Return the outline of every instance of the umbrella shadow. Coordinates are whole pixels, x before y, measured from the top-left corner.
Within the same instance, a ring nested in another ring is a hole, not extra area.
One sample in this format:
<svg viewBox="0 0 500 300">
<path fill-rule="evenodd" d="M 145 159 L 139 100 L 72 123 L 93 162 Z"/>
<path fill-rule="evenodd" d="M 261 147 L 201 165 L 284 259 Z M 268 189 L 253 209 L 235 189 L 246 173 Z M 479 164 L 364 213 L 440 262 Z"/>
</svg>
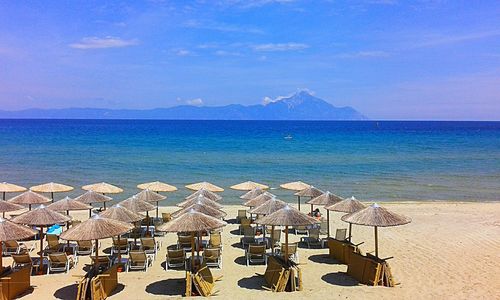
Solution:
<svg viewBox="0 0 500 300">
<path fill-rule="evenodd" d="M 330 258 L 328 254 L 315 254 L 317 255 L 312 255 L 308 257 L 308 261 L 309 260 L 316 263 L 325 264 L 336 265 L 340 265 L 341 263 L 336 260 L 332 258 Z"/>
<path fill-rule="evenodd" d="M 231 233 L 229 234 L 236 235 L 240 236 L 241 234 L 240 235 L 240 230 L 239 229 L 235 229 L 229 232 Z"/>
<path fill-rule="evenodd" d="M 103 248 L 102 252 L 108 255 L 112 254 L 111 253 L 111 247 L 109 247 L 104 249 Z"/>
<path fill-rule="evenodd" d="M 346 273 L 342 272 L 335 272 L 331 273 L 327 273 L 320 278 L 324 281 L 333 285 L 344 286 L 356 286 L 359 284 L 358 281 L 347 275 Z"/>
<path fill-rule="evenodd" d="M 151 283 L 146 288 L 146 292 L 150 294 L 156 295 L 169 296 L 182 296 L 184 292 L 185 286 L 185 282 L 186 282 L 184 278 L 170 278 L 172 279 L 167 279 Z"/>
<path fill-rule="evenodd" d="M 237 283 L 239 287 L 247 289 L 258 290 L 264 290 L 263 286 L 265 285 L 265 281 L 263 276 L 258 274 L 257 274 L 253 276 L 240 279 Z"/>
<path fill-rule="evenodd" d="M 75 299 L 77 294 L 78 288 L 78 284 L 73 284 L 66 286 L 59 289 L 55 291 L 54 295 L 53 293 L 54 298 L 59 299 Z"/>
<path fill-rule="evenodd" d="M 235 248 L 244 249 L 241 243 L 239 242 L 231 244 L 232 247 Z"/>
<path fill-rule="evenodd" d="M 224 220 L 229 224 L 238 224 L 237 220 L 235 219 L 237 218 L 233 218 L 231 219 Z"/>
<path fill-rule="evenodd" d="M 234 261 L 236 264 L 244 266 L 247 266 L 246 261 L 246 257 L 244 256 L 239 256 L 241 257 L 237 257 Z"/>
</svg>

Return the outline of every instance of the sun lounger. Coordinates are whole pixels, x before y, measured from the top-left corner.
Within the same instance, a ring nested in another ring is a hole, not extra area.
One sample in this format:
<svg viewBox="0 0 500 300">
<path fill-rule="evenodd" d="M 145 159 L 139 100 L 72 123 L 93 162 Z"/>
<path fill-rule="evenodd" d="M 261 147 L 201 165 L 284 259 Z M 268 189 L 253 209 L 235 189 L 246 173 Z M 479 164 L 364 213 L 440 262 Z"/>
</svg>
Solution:
<svg viewBox="0 0 500 300">
<path fill-rule="evenodd" d="M 95 256 L 91 256 L 92 264 L 93 265 L 97 265 L 97 267 L 104 266 L 107 268 L 111 267 L 111 261 L 109 257 L 107 256 L 99 256 L 96 258 Z"/>
<path fill-rule="evenodd" d="M 246 245 L 256 243 L 255 234 L 255 232 L 253 228 L 252 227 L 248 227 L 244 229 L 244 236 L 240 239 L 240 243 L 245 250 L 246 246 Z"/>
<path fill-rule="evenodd" d="M 129 258 L 127 262 L 126 271 L 133 270 L 140 270 L 147 271 L 148 268 L 151 264 L 152 260 L 148 257 L 144 251 L 138 251 L 134 250 L 129 252 Z"/>
<path fill-rule="evenodd" d="M 12 260 L 13 258 L 12 267 L 14 269 L 18 269 L 22 268 L 26 266 L 30 266 L 31 270 L 34 267 L 37 272 L 40 266 L 40 261 L 39 257 L 32 257 L 26 252 L 27 253 L 17 254 L 12 254 Z"/>
<path fill-rule="evenodd" d="M 334 239 L 329 239 L 328 242 L 329 253 L 329 257 L 330 257 L 340 262 L 340 263 L 349 264 L 352 253 L 360 253 L 358 246 L 361 244 L 355 245 L 346 241 L 341 241 Z"/>
<path fill-rule="evenodd" d="M 308 235 L 307 237 L 303 237 L 301 238 L 301 242 L 306 243 L 309 249 L 310 247 L 311 249 L 311 245 L 316 246 L 322 246 L 320 236 L 319 238 L 320 232 L 321 231 L 317 228 L 313 228 L 308 230 Z"/>
<path fill-rule="evenodd" d="M 0 298 L 6 300 L 15 299 L 30 289 L 31 287 L 30 281 L 31 267 L 27 266 L 18 269 L 3 273 L 0 277 Z"/>
<path fill-rule="evenodd" d="M 167 249 L 166 260 L 166 268 L 164 269 L 168 270 L 169 268 L 184 267 L 185 267 L 186 257 L 184 249 Z"/>
<path fill-rule="evenodd" d="M 267 264 L 267 258 L 265 245 L 257 245 L 249 244 L 248 249 L 246 249 L 246 253 L 245 254 L 247 267 L 251 263 L 262 263 Z"/>
<path fill-rule="evenodd" d="M 222 247 L 221 234 L 218 232 L 214 233 L 212 233 L 210 234 L 209 245 L 210 248 L 219 248 L 222 252 L 223 245 Z"/>
<path fill-rule="evenodd" d="M 63 253 L 49 253 L 48 267 L 47 274 L 49 274 L 55 272 L 62 272 L 60 271 L 67 273 L 74 264 L 74 262 L 72 258 L 68 257 L 66 253 L 62 252 Z"/>
<path fill-rule="evenodd" d="M 246 219 L 247 218 L 246 214 L 246 210 L 238 210 L 238 214 L 236 218 L 237 222 L 240 223 L 242 219 Z"/>
<path fill-rule="evenodd" d="M 29 249 L 25 243 L 20 243 L 14 240 L 11 241 L 7 241 L 3 242 L 3 246 L 2 251 L 3 249 L 3 255 L 6 256 L 14 254 L 17 254 L 25 252 L 30 252 L 34 249 L 34 245 L 33 243 Z"/>
<path fill-rule="evenodd" d="M 113 243 L 111 249 L 111 254 L 112 256 L 115 254 L 119 253 L 123 255 L 128 253 L 130 249 L 130 246 L 128 241 L 127 238 L 120 238 L 120 240 L 117 239 L 119 238 L 113 237 Z"/>
<path fill-rule="evenodd" d="M 194 237 L 190 235 L 186 236 L 182 235 L 179 235 L 178 238 L 178 248 L 180 249 L 184 249 L 184 251 L 188 252 L 192 250 L 192 246 L 194 242 Z"/>
<path fill-rule="evenodd" d="M 206 297 L 211 296 L 215 294 L 214 290 L 215 282 L 221 279 L 223 276 L 215 277 L 213 276 L 209 268 L 204 264 L 203 264 L 197 272 L 193 276 L 193 282 L 198 293 L 202 296 Z"/>
<path fill-rule="evenodd" d="M 160 248 L 160 242 L 155 240 L 154 238 L 141 238 L 141 250 L 145 252 L 148 255 L 152 255 L 153 259 L 157 259 L 156 258 L 157 253 Z"/>
<path fill-rule="evenodd" d="M 308 234 L 308 230 L 307 226 L 295 226 L 294 228 L 295 234 Z"/>
<path fill-rule="evenodd" d="M 297 264 L 292 261 L 285 262 L 281 257 L 277 256 L 271 256 L 268 260 L 267 268 L 264 274 L 264 278 L 267 284 L 269 289 L 274 292 L 293 291 L 302 290 L 302 274 L 300 269 Z"/>
<path fill-rule="evenodd" d="M 244 230 L 247 228 L 251 228 L 251 220 L 246 218 L 240 220 L 240 224 L 239 229 L 240 235 L 243 234 Z"/>
<path fill-rule="evenodd" d="M 298 253 L 297 251 L 298 247 L 297 243 L 289 243 L 288 246 L 288 251 L 289 259 L 292 259 L 295 263 L 299 263 L 299 258 Z M 280 256 L 284 257 L 286 244 L 282 243 L 278 253 Z"/>
<path fill-rule="evenodd" d="M 82 256 L 91 255 L 93 254 L 94 247 L 92 241 L 77 241 L 76 255 L 78 256 Z"/>
<path fill-rule="evenodd" d="M 49 253 L 60 252 L 62 248 L 63 244 L 61 243 L 59 243 L 59 237 L 56 235 L 51 234 L 47 234 L 46 237 L 46 239 L 48 244 L 45 249 L 45 253 Z"/>
<path fill-rule="evenodd" d="M 210 267 L 211 266 L 217 267 L 222 270 L 222 261 L 221 252 L 220 248 L 205 248 L 203 252 L 203 261 L 206 265 Z"/>
</svg>

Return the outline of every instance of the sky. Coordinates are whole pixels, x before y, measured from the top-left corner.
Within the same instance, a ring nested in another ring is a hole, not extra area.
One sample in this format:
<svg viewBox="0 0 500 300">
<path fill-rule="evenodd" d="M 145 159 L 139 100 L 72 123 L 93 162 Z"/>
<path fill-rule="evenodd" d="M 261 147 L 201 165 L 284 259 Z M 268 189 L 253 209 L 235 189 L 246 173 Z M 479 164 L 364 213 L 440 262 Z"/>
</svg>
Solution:
<svg viewBox="0 0 500 300">
<path fill-rule="evenodd" d="M 351 106 L 372 119 L 447 120 L 500 120 L 500 1 L 392 0 L 357 0 L 348 1 L 294 0 L 104 1 L 16 1 L 0 0 L 0 109 L 55 108 L 80 107 L 146 109 L 186 104 L 216 106 L 237 103 L 246 105 L 257 104 L 305 89 L 336 106 Z"/>
</svg>

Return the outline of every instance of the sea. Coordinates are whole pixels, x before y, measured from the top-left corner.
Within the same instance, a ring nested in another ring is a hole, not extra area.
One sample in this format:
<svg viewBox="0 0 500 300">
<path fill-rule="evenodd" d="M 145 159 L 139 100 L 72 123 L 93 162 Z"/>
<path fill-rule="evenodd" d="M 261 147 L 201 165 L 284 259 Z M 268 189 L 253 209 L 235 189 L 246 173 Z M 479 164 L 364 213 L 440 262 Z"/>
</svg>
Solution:
<svg viewBox="0 0 500 300">
<path fill-rule="evenodd" d="M 406 201 L 419 200 L 500 201 L 500 122 L 354 121 L 203 121 L 159 120 L 0 120 L 0 180 L 28 187 L 47 182 L 58 182 L 74 186 L 76 190 L 66 193 L 56 194 L 56 199 L 66 196 L 74 197 L 82 193 L 81 186 L 92 183 L 105 181 L 123 188 L 124 192 L 113 196 L 116 201 L 122 200 L 137 192 L 136 184 L 159 180 L 175 185 L 180 190 L 169 194 L 164 206 L 178 201 L 190 193 L 184 186 L 192 182 L 208 181 L 227 189 L 222 193 L 225 203 L 241 203 L 239 197 L 243 192 L 229 189 L 231 185 L 249 180 L 267 184 L 280 199 L 291 202 L 295 201 L 294 193 L 278 188 L 281 183 L 299 180 L 309 183 L 320 189 L 345 197 L 354 196 L 363 201 Z"/>
</svg>

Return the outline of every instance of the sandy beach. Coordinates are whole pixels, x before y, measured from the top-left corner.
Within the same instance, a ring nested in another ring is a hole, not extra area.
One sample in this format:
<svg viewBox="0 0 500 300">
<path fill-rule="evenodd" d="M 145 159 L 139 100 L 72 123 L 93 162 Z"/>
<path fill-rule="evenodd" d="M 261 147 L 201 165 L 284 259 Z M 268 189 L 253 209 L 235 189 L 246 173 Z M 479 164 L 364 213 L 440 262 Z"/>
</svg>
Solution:
<svg viewBox="0 0 500 300">
<path fill-rule="evenodd" d="M 299 248 L 300 265 L 303 271 L 304 291 L 291 293 L 273 293 L 260 288 L 265 282 L 260 275 L 266 270 L 264 265 L 245 266 L 244 252 L 238 245 L 240 237 L 234 231 L 239 225 L 231 223 L 223 229 L 223 270 L 214 269 L 213 273 L 224 276 L 216 285 L 217 297 L 224 299 L 265 299 L 330 299 L 338 297 L 344 299 L 473 299 L 500 299 L 500 203 L 419 202 L 383 203 L 390 210 L 412 217 L 412 223 L 404 226 L 379 229 L 380 257 L 395 257 L 389 261 L 398 285 L 394 288 L 370 287 L 359 284 L 345 274 L 347 267 L 327 258 L 328 249 L 315 249 Z M 176 242 L 176 234 L 168 234 L 160 238 L 162 245 L 160 253 L 148 272 L 134 271 L 119 274 L 120 286 L 111 299 L 161 299 L 166 297 L 181 298 L 184 290 L 184 271 L 172 270 L 164 271 L 166 247 Z M 91 261 L 85 257 L 67 274 L 32 276 L 33 291 L 21 299 L 73 299 L 76 293 L 76 275 L 84 274 L 83 267 Z M 374 251 L 372 227 L 353 226 L 353 239 L 355 243 L 364 242 L 360 249 L 365 252 Z M 340 221 L 341 214 L 331 213 L 331 230 L 346 227 L 346 223 Z M 231 205 L 225 207 L 230 223 L 241 206 Z M 108 252 L 111 240 L 107 239 L 101 247 L 99 253 Z M 87 212 L 71 213 L 77 219 L 86 220 Z M 161 212 L 174 212 L 176 207 L 161 207 Z M 300 236 L 290 234 L 290 242 L 299 240 Z M 3 259 L 6 266 L 12 259 L 8 257 Z"/>
</svg>

